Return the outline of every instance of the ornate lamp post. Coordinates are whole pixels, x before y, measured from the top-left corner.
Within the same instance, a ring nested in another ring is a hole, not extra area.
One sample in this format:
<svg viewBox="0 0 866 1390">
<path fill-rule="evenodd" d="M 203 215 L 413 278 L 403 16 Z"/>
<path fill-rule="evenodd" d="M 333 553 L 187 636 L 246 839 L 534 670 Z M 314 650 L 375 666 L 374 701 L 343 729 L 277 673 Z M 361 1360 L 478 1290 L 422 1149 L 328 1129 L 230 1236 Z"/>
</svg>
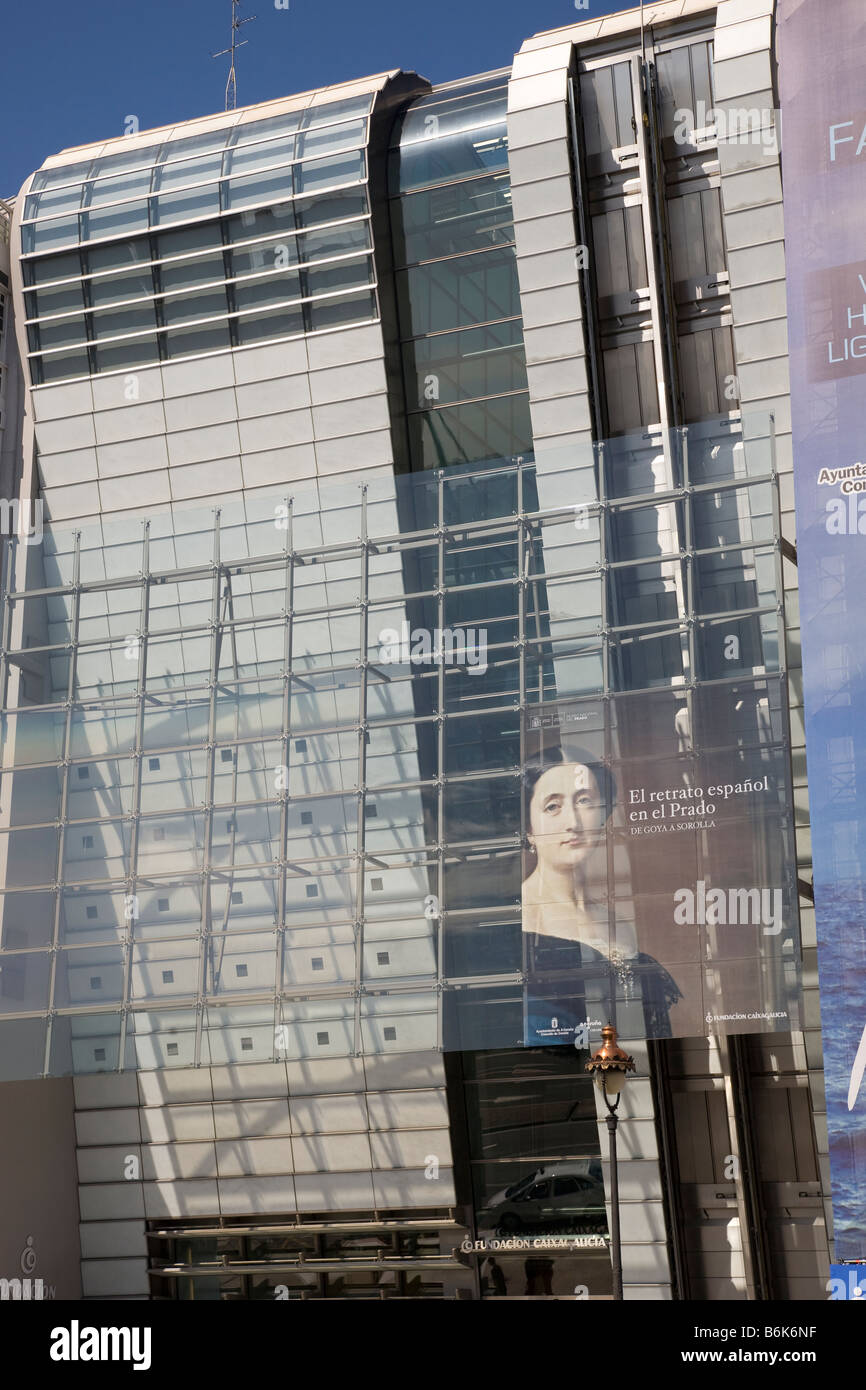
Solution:
<svg viewBox="0 0 866 1390">
<path fill-rule="evenodd" d="M 603 1095 L 608 1112 L 607 1121 L 609 1136 L 611 1179 L 611 1251 L 613 1275 L 613 1297 L 618 1300 L 623 1300 L 622 1272 L 619 1218 L 617 1153 L 616 1135 L 618 1122 L 617 1109 L 627 1072 L 636 1070 L 634 1060 L 618 1046 L 616 1028 L 609 1022 L 602 1030 L 602 1045 L 586 1064 L 586 1069 L 593 1074 L 596 1082 Z M 615 1097 L 613 1105 L 609 1097 Z"/>
</svg>

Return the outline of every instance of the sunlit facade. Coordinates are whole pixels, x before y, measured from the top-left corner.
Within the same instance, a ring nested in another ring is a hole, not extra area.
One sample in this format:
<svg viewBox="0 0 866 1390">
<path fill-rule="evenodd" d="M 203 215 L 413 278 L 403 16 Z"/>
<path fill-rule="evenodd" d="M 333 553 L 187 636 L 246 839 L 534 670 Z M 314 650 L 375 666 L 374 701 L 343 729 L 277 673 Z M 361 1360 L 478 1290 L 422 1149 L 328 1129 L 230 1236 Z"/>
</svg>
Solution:
<svg viewBox="0 0 866 1390">
<path fill-rule="evenodd" d="M 603 1153 L 584 1049 L 524 1046 L 520 863 L 528 831 L 521 787 L 526 721 L 561 700 L 605 714 L 596 731 L 613 765 L 630 727 L 650 729 L 659 767 L 689 747 L 755 751 L 780 771 L 772 830 L 808 955 L 813 946 L 795 653 L 796 605 L 783 301 L 764 244 L 780 203 L 778 153 L 727 147 L 681 114 L 753 96 L 752 73 L 771 69 L 769 44 L 742 51 L 732 1 L 660 5 L 643 56 L 634 12 L 530 38 L 510 69 L 438 88 L 403 72 L 62 153 L 32 176 L 16 202 L 11 240 L 18 347 L 31 398 L 21 421 L 23 494 L 44 501 L 44 532 L 5 545 L 0 834 L 0 1077 L 70 1087 L 76 1122 L 83 1296 L 97 1298 L 610 1297 Z M 705 1002 L 723 966 L 696 960 L 674 1037 L 634 1042 L 623 1222 L 627 1298 L 816 1297 L 827 1258 L 820 1141 L 809 1077 L 820 1073 L 820 1041 L 807 996 L 800 1031 L 708 1039 Z M 646 908 L 623 884 L 619 843 L 610 837 L 611 911 L 640 928 Z M 800 1001 L 798 944 L 772 988 Z"/>
</svg>

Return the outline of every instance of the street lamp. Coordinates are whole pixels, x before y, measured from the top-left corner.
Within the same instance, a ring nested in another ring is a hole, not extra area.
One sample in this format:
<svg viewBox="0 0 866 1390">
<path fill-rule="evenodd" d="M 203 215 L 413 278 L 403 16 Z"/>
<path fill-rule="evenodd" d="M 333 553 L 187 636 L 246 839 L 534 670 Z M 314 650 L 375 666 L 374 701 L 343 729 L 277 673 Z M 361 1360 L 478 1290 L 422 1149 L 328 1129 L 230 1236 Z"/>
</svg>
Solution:
<svg viewBox="0 0 866 1390">
<path fill-rule="evenodd" d="M 602 1045 L 586 1064 L 586 1070 L 594 1074 L 594 1078 L 603 1095 L 608 1112 L 607 1121 L 609 1136 L 611 1179 L 611 1252 L 613 1275 L 613 1297 L 618 1300 L 623 1299 L 621 1254 L 619 1220 L 617 1154 L 616 1135 L 618 1121 L 617 1110 L 627 1071 L 635 1071 L 635 1061 L 618 1046 L 616 1028 L 609 1022 L 602 1030 Z M 612 1105 L 610 1096 L 616 1097 Z"/>
</svg>

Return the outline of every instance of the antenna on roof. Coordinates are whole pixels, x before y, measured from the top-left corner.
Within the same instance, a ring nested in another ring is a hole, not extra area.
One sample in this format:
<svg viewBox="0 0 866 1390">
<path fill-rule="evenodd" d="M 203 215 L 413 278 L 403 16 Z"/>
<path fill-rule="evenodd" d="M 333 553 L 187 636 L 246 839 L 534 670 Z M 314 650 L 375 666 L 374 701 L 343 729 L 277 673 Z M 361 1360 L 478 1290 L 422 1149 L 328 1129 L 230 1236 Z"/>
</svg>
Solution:
<svg viewBox="0 0 866 1390">
<path fill-rule="evenodd" d="M 238 40 L 238 30 L 245 24 L 257 18 L 255 15 L 242 19 L 238 18 L 238 9 L 242 0 L 232 0 L 231 42 L 229 47 L 211 56 L 214 58 L 231 54 L 230 68 L 225 93 L 225 111 L 236 109 L 237 102 L 236 77 L 235 66 L 235 53 L 238 48 L 245 45 L 248 41 L 244 40 Z"/>
</svg>

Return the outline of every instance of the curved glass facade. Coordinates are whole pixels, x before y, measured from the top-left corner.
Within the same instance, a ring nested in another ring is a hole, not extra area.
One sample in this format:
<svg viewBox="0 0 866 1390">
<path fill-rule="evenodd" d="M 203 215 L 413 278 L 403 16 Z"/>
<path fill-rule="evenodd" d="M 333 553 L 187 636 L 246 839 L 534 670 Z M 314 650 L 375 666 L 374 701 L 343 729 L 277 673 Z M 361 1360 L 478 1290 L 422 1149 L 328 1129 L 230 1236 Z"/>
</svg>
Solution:
<svg viewBox="0 0 866 1390">
<path fill-rule="evenodd" d="M 509 458 L 533 451 L 513 228 L 506 128 L 507 74 L 437 89 L 414 102 L 397 126 L 390 154 L 389 175 L 403 374 L 411 467 L 426 468 Z"/>
<path fill-rule="evenodd" d="M 21 230 L 30 367 L 34 384 L 68 379 L 377 319 L 378 311 L 370 234 L 366 152 L 371 96 L 366 95 L 146 146 L 36 173 L 26 198 Z"/>
</svg>

